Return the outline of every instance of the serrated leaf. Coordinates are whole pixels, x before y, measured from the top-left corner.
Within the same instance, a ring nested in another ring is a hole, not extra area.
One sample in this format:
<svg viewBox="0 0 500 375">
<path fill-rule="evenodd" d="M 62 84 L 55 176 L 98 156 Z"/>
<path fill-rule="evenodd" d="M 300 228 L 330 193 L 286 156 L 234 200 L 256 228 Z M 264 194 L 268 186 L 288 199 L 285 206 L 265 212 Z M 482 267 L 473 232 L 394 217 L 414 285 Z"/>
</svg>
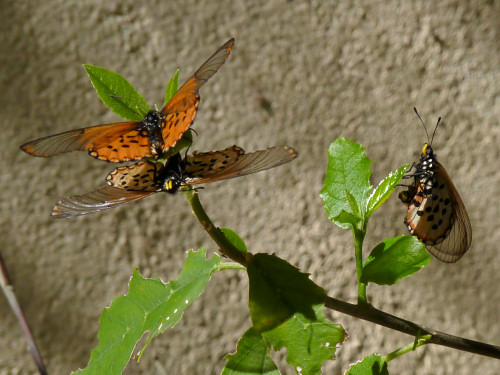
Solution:
<svg viewBox="0 0 500 375">
<path fill-rule="evenodd" d="M 381 285 L 390 285 L 394 284 L 401 279 L 413 274 L 429 263 L 430 258 L 425 249 L 425 245 L 421 243 L 418 239 L 412 236 L 400 236 L 386 239 L 374 248 L 364 263 L 361 278 L 362 283 L 372 282 Z"/>
<path fill-rule="evenodd" d="M 112 303 L 110 307 L 105 309 L 101 315 L 98 335 L 100 343 L 92 351 L 90 360 L 86 368 L 75 373 L 80 375 L 101 374 L 112 375 L 121 373 L 132 356 L 135 346 L 144 334 L 150 332 L 141 353 L 153 337 L 163 332 L 169 327 L 174 327 L 181 318 L 184 310 L 196 300 L 204 290 L 213 272 L 217 270 L 221 262 L 219 255 L 213 255 L 211 259 L 206 259 L 206 250 L 202 249 L 196 252 L 189 252 L 183 269 L 177 279 L 165 284 L 159 278 L 153 279 L 144 279 L 136 269 L 129 283 L 129 291 L 127 295 L 117 297 Z"/>
<path fill-rule="evenodd" d="M 237 352 L 226 356 L 227 362 L 221 374 L 222 375 L 258 375 L 262 374 L 267 375 L 279 375 L 280 373 L 269 354 L 269 349 L 264 339 L 260 333 L 252 327 L 242 336 L 237 345 Z"/>
<path fill-rule="evenodd" d="M 406 173 L 410 167 L 409 164 L 401 167 L 396 170 L 389 173 L 372 192 L 369 198 L 367 210 L 367 217 L 371 216 L 391 195 L 394 191 L 395 188 L 399 183 L 402 178 Z"/>
<path fill-rule="evenodd" d="M 164 105 L 166 105 L 171 99 L 174 96 L 178 89 L 178 83 L 179 69 L 176 70 L 176 71 L 169 81 L 167 85 L 166 90 Z"/>
<path fill-rule="evenodd" d="M 380 355 L 371 354 L 358 363 L 351 365 L 344 375 L 389 375 L 387 364 Z"/>
<path fill-rule="evenodd" d="M 322 362 L 334 358 L 336 345 L 342 343 L 346 335 L 342 327 L 328 321 L 325 317 L 323 311 L 326 294 L 323 289 L 312 282 L 308 276 L 286 262 L 273 255 L 257 254 L 250 259 L 247 267 L 250 285 L 249 302 L 251 318 L 255 329 L 262 334 L 268 345 L 279 351 L 284 346 L 287 350 L 287 362 L 292 365 L 296 372 L 304 375 L 313 374 L 320 374 Z"/>
<path fill-rule="evenodd" d="M 339 138 L 331 144 L 328 151 L 329 161 L 323 188 L 320 195 L 323 200 L 325 209 L 328 215 L 329 219 L 342 228 L 349 228 L 348 224 L 336 221 L 335 218 L 340 214 L 342 210 L 358 218 L 358 221 L 363 221 L 366 212 L 367 202 L 371 186 L 369 180 L 371 173 L 370 166 L 371 160 L 366 157 L 364 153 L 365 148 L 345 138 Z"/>
<path fill-rule="evenodd" d="M 247 252 L 247 248 L 245 243 L 243 239 L 235 232 L 228 228 L 222 228 L 220 229 L 224 234 L 224 235 L 229 242 L 237 249 L 241 252 L 245 253 Z"/>
<path fill-rule="evenodd" d="M 100 99 L 114 112 L 124 118 L 131 121 L 142 121 L 150 108 L 148 104 L 144 99 L 122 75 L 103 68 L 87 64 L 84 67 Z"/>
</svg>

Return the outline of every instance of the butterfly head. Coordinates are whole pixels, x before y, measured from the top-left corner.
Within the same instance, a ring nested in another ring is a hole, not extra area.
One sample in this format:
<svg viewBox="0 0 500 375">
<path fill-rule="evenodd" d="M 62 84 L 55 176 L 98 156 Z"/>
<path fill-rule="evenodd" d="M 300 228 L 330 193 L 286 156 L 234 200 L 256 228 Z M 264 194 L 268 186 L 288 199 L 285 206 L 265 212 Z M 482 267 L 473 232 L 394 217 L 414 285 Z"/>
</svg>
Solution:
<svg viewBox="0 0 500 375">
<path fill-rule="evenodd" d="M 172 173 L 172 174 L 166 176 L 163 182 L 161 187 L 162 191 L 172 194 L 176 193 L 178 189 L 182 186 L 183 182 L 178 176 Z"/>
<path fill-rule="evenodd" d="M 433 151 L 433 150 L 430 144 L 426 143 L 425 143 L 422 148 L 421 154 L 422 158 L 431 158 L 434 156 Z"/>
</svg>

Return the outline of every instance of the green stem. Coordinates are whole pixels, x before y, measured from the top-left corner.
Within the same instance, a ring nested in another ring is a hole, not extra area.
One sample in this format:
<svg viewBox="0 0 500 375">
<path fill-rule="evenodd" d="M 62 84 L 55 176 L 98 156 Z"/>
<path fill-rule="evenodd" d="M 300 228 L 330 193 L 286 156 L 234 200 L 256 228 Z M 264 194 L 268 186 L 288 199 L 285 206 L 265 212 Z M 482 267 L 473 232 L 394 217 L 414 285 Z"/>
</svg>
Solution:
<svg viewBox="0 0 500 375">
<path fill-rule="evenodd" d="M 360 281 L 363 269 L 363 254 L 362 250 L 364 238 L 365 231 L 361 231 L 356 228 L 353 229 L 353 234 L 355 249 L 356 266 L 358 286 L 358 304 L 362 305 L 366 305 L 368 303 L 367 299 L 366 290 L 366 284 Z"/>
<path fill-rule="evenodd" d="M 246 270 L 246 267 L 242 266 L 240 263 L 234 262 L 222 262 L 217 268 L 219 271 L 231 269 L 244 270 Z"/>
<path fill-rule="evenodd" d="M 388 362 L 399 357 L 400 356 L 414 350 L 418 347 L 429 343 L 428 340 L 429 340 L 431 336 L 426 336 L 428 337 L 418 339 L 416 342 L 409 344 L 394 351 L 384 356 L 382 356 L 382 359 L 386 362 Z"/>
<path fill-rule="evenodd" d="M 185 190 L 185 196 L 192 209 L 193 213 L 209 236 L 215 241 L 219 248 L 221 254 L 246 267 L 247 261 L 245 253 L 240 252 L 232 243 L 228 241 L 224 234 L 213 224 L 202 206 L 197 193 L 194 189 Z"/>
</svg>

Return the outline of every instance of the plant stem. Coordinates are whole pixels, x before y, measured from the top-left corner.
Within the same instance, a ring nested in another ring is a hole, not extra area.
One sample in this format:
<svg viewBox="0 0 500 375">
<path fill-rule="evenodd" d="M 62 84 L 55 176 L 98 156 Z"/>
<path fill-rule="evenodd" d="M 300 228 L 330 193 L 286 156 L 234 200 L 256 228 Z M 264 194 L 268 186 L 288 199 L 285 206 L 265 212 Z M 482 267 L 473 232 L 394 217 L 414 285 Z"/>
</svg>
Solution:
<svg viewBox="0 0 500 375">
<path fill-rule="evenodd" d="M 424 335 L 429 335 L 433 336 L 427 342 L 473 353 L 495 358 L 500 360 L 500 347 L 464 338 L 451 335 L 426 327 L 387 313 L 375 308 L 371 304 L 361 305 L 357 305 L 329 297 L 325 299 L 325 307 L 389 328 L 416 337 Z"/>
<path fill-rule="evenodd" d="M 211 221 L 198 198 L 198 193 L 193 189 L 185 190 L 185 196 L 192 209 L 193 213 L 208 234 L 215 242 L 219 246 L 221 254 L 246 267 L 247 262 L 246 258 L 246 254 L 241 252 L 229 242 L 225 236 Z"/>
<path fill-rule="evenodd" d="M 231 269 L 246 270 L 246 267 L 242 266 L 240 263 L 234 262 L 222 262 L 217 268 L 219 271 Z"/>
<path fill-rule="evenodd" d="M 428 328 L 376 309 L 366 301 L 366 284 L 360 283 L 358 289 L 359 293 L 357 305 L 329 297 L 325 298 L 325 307 L 355 317 L 416 337 L 430 334 L 431 338 L 426 338 L 425 343 L 431 343 L 490 357 L 500 359 L 500 347 L 451 335 Z M 252 253 L 242 253 L 231 244 L 220 230 L 211 222 L 199 200 L 195 190 L 185 191 L 185 195 L 192 209 L 195 216 L 209 235 L 218 245 L 222 254 L 245 267 L 247 263 L 247 257 L 251 257 Z M 354 237 L 356 248 L 356 262 L 359 279 L 362 268 L 362 254 L 363 232 L 358 231 L 358 235 Z M 395 355 L 400 352 L 397 351 L 388 355 Z M 229 267 L 235 268 L 233 264 Z"/>
<path fill-rule="evenodd" d="M 23 309 L 20 304 L 15 293 L 8 274 L 6 266 L 0 253 L 0 287 L 3 291 L 12 309 L 17 318 L 28 343 L 28 347 L 40 374 L 43 375 L 47 375 L 48 373 L 46 368 L 40 351 L 37 345 Z"/>
<path fill-rule="evenodd" d="M 398 349 L 382 357 L 385 362 L 388 362 L 399 357 L 400 356 L 414 350 L 418 347 L 424 345 L 428 343 L 428 338 L 424 338 L 426 339 L 418 339 L 416 343 L 412 343 Z"/>
<path fill-rule="evenodd" d="M 364 236 L 364 230 L 363 232 L 357 229 L 358 228 L 353 228 L 353 234 L 355 249 L 356 266 L 358 286 L 358 304 L 363 305 L 367 304 L 366 288 L 366 284 L 360 281 L 362 273 L 363 267 L 363 258 L 362 251 Z"/>
</svg>

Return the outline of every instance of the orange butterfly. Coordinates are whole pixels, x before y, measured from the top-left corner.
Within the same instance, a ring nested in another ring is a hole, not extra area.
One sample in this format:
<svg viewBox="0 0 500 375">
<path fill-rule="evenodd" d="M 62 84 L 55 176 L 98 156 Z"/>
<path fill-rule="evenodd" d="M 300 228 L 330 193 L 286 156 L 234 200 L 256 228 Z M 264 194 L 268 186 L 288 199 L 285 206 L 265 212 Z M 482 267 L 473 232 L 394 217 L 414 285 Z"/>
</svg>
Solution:
<svg viewBox="0 0 500 375">
<path fill-rule="evenodd" d="M 224 63 L 228 57 L 234 43 L 234 39 L 230 39 L 211 56 L 183 85 L 161 111 L 150 110 L 142 121 L 123 122 L 100 125 L 64 132 L 31 141 L 21 146 L 22 150 L 34 156 L 47 157 L 73 151 L 88 151 L 92 157 L 111 162 L 121 162 L 152 157 L 156 158 L 176 145 L 195 119 L 200 99 L 198 92 L 202 85 L 212 77 Z"/>
<path fill-rule="evenodd" d="M 165 166 L 159 162 L 142 161 L 130 166 L 117 168 L 107 176 L 108 186 L 90 192 L 79 196 L 67 197 L 57 202 L 51 214 L 55 218 L 70 218 L 96 212 L 115 207 L 141 199 L 159 192 L 175 193 L 182 186 L 196 185 L 224 180 L 259 172 L 290 162 L 298 156 L 297 151 L 287 146 L 277 146 L 247 154 L 239 146 L 233 146 L 224 150 L 202 153 L 196 153 L 183 159 L 177 154 L 169 158 Z"/>
<path fill-rule="evenodd" d="M 430 143 L 425 143 L 422 148 L 420 161 L 415 167 L 415 172 L 406 176 L 415 178 L 413 183 L 404 191 L 399 194 L 399 199 L 409 207 L 404 221 L 411 235 L 415 235 L 425 244 L 428 251 L 441 261 L 449 263 L 458 261 L 470 248 L 472 239 L 472 231 L 470 221 L 466 210 L 457 190 L 442 164 L 438 162 L 431 146 L 434 135 L 441 119 L 439 118 Z"/>
</svg>

